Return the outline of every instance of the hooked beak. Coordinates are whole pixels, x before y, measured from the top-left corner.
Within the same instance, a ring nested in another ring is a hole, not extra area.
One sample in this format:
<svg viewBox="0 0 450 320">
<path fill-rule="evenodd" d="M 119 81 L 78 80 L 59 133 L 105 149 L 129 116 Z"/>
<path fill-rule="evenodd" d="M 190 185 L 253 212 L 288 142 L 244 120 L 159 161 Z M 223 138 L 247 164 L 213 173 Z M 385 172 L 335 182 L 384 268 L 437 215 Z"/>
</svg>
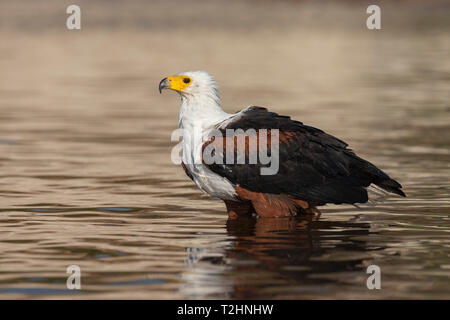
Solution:
<svg viewBox="0 0 450 320">
<path fill-rule="evenodd" d="M 162 93 L 162 90 L 165 89 L 169 88 L 170 86 L 170 82 L 169 84 L 168 78 L 164 78 L 164 80 L 163 78 L 159 84 L 159 92 Z"/>
</svg>

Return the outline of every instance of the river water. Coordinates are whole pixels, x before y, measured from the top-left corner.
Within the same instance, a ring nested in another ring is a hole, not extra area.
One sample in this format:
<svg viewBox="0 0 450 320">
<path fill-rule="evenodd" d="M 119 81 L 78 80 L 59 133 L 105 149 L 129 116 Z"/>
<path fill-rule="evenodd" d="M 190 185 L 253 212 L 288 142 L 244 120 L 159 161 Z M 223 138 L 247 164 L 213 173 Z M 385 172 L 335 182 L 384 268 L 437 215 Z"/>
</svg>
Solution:
<svg viewBox="0 0 450 320">
<path fill-rule="evenodd" d="M 23 1 L 0 3 L 0 261 L 0 299 L 98 298 L 153 299 L 252 299 L 318 299 L 450 298 L 450 147 L 450 66 L 449 7 L 439 2 L 431 6 L 383 8 L 383 30 L 370 31 L 365 28 L 365 7 L 359 4 L 348 7 L 297 2 L 265 2 L 254 9 L 255 2 L 184 2 L 177 4 L 115 1 L 109 8 L 106 1 L 80 1 L 83 20 L 81 31 L 65 30 L 65 5 L 51 0 L 27 4 Z M 222 202 L 211 200 L 196 188 L 180 167 L 171 162 L 171 132 L 176 128 L 179 98 L 172 92 L 157 93 L 158 80 L 175 73 L 197 69 L 208 70 L 219 82 L 224 108 L 231 113 L 251 104 L 264 106 L 344 139 L 351 148 L 401 182 L 408 198 L 391 197 L 374 207 L 325 206 L 321 218 L 228 219 Z M 76 264 L 81 270 L 81 290 L 67 290 L 67 266 Z M 381 290 L 369 290 L 366 285 L 369 265 L 379 265 L 381 272 Z"/>
</svg>

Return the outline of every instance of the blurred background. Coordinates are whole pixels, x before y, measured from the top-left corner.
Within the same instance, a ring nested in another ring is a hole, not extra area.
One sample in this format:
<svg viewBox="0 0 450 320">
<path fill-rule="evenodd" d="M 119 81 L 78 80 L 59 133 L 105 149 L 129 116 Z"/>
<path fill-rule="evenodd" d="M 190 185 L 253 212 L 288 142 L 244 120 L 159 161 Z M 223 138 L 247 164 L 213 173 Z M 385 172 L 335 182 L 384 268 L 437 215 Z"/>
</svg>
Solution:
<svg viewBox="0 0 450 320">
<path fill-rule="evenodd" d="M 0 4 L 0 298 L 189 298 L 450 298 L 449 220 L 450 98 L 450 1 L 233 1 L 205 0 L 199 1 L 89 0 L 80 1 L 42 0 L 6 0 Z M 232 113 L 250 105 L 259 105 L 322 129 L 346 141 L 360 155 L 379 166 L 404 185 L 408 199 L 392 198 L 374 208 L 326 207 L 320 220 L 296 219 L 228 221 L 222 202 L 212 201 L 198 191 L 180 168 L 170 162 L 170 133 L 177 127 L 179 96 L 170 93 L 158 94 L 158 81 L 167 76 L 189 70 L 207 70 L 219 82 L 224 110 Z M 78 264 L 82 271 L 82 292 L 66 290 L 66 266 Z M 367 290 L 365 269 L 371 264 L 380 265 L 383 275 L 382 290 Z M 81 30 L 66 29 L 66 8 L 73 3 L 81 7 Z M 366 29 L 367 9 L 372 3 L 381 6 L 381 30 Z"/>
</svg>

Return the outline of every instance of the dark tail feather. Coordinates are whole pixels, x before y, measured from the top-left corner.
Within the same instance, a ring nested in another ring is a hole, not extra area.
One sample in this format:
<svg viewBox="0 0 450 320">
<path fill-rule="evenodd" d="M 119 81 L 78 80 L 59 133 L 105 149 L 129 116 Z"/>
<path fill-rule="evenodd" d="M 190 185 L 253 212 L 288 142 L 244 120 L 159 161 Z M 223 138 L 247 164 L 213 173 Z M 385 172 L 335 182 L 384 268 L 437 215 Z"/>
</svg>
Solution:
<svg viewBox="0 0 450 320">
<path fill-rule="evenodd" d="M 374 183 L 378 186 L 389 192 L 402 196 L 402 197 L 406 197 L 406 194 L 401 190 L 402 186 L 396 181 L 392 179 L 387 179 L 380 182 Z"/>
</svg>

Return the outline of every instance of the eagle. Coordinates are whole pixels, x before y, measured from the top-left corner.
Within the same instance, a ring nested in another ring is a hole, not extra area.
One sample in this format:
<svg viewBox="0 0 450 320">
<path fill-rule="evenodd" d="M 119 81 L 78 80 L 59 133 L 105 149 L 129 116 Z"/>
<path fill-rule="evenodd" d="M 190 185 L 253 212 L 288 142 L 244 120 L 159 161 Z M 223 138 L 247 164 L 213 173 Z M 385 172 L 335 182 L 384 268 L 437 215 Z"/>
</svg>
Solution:
<svg viewBox="0 0 450 320">
<path fill-rule="evenodd" d="M 406 197 L 400 184 L 374 165 L 358 156 L 349 148 L 347 143 L 319 129 L 257 106 L 250 106 L 234 114 L 227 113 L 222 108 L 217 83 L 211 75 L 203 70 L 182 73 L 162 79 L 159 84 L 159 92 L 166 88 L 175 91 L 181 96 L 181 106 L 179 114 L 179 128 L 182 132 L 181 149 L 181 164 L 188 177 L 204 192 L 215 198 L 224 201 L 229 217 L 249 216 L 256 214 L 261 217 L 279 217 L 306 214 L 321 215 L 317 207 L 327 204 L 353 204 L 369 202 L 369 191 L 373 190 L 378 195 L 391 193 Z M 271 163 L 266 162 L 269 155 Z"/>
</svg>

